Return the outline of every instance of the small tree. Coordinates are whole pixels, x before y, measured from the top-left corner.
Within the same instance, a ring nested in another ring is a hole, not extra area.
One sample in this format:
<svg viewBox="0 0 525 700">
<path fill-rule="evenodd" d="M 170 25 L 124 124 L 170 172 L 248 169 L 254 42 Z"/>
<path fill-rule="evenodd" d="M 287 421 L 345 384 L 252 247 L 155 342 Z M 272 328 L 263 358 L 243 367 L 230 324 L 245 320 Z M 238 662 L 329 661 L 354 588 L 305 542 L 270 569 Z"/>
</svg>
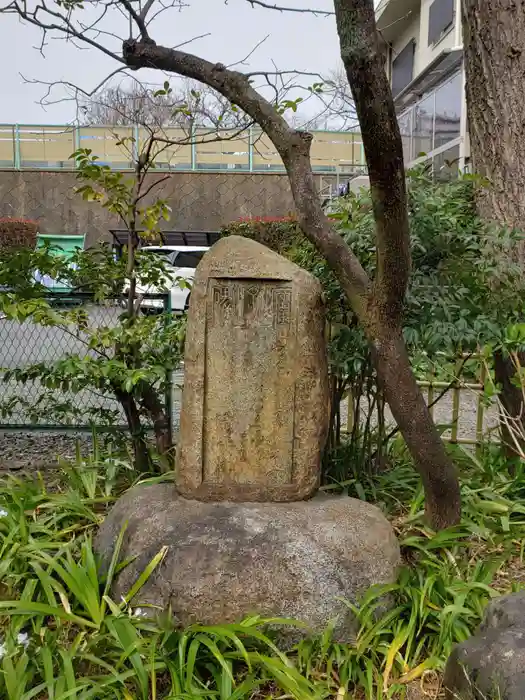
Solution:
<svg viewBox="0 0 525 700">
<path fill-rule="evenodd" d="M 76 192 L 85 199 L 103 206 L 118 217 L 127 232 L 126 256 L 121 260 L 115 258 L 109 246 L 78 252 L 68 263 L 49 251 L 20 250 L 4 257 L 0 275 L 0 284 L 11 286 L 11 291 L 0 295 L 0 306 L 8 318 L 59 328 L 81 340 L 86 348 L 86 354 L 69 353 L 53 363 L 39 363 L 3 372 L 5 381 L 38 382 L 47 390 L 78 393 L 88 388 L 104 396 L 115 396 L 123 409 L 132 440 L 136 466 L 141 471 L 148 471 L 152 465 L 145 434 L 144 417 L 153 426 L 156 448 L 165 468 L 170 465 L 173 455 L 171 431 L 171 416 L 167 414 L 164 398 L 167 387 L 167 376 L 181 363 L 184 335 L 184 319 L 174 319 L 171 314 L 148 318 L 140 314 L 140 299 L 136 292 L 137 264 L 144 284 L 162 285 L 167 272 L 160 258 L 139 255 L 139 237 L 155 239 L 159 232 L 159 221 L 169 219 L 169 208 L 164 200 L 156 199 L 148 204 L 147 197 L 164 178 L 147 180 L 158 146 L 152 133 L 137 158 L 134 175 L 130 177 L 99 164 L 89 149 L 81 149 L 74 153 L 80 182 Z M 124 288 L 126 307 L 116 325 L 91 327 L 84 307 L 62 312 L 50 306 L 47 290 L 33 280 L 34 269 L 64 280 L 76 290 L 89 289 L 97 303 L 120 297 Z M 4 413 L 23 405 L 35 416 L 61 413 L 73 418 L 80 413 L 70 402 L 58 401 L 46 391 L 32 407 L 21 396 L 3 403 Z M 94 409 L 90 417 L 115 421 L 114 413 Z"/>
<path fill-rule="evenodd" d="M 183 80 L 175 88 L 152 90 L 135 80 L 129 85 L 120 85 L 103 88 L 89 97 L 83 96 L 79 105 L 82 121 L 88 125 L 125 126 L 132 124 L 147 125 L 156 130 L 169 126 L 186 128 L 190 131 L 194 128 L 234 129 L 238 130 L 248 126 L 249 122 L 244 113 L 234 109 L 227 99 L 215 91 L 205 87 L 195 81 Z"/>
</svg>

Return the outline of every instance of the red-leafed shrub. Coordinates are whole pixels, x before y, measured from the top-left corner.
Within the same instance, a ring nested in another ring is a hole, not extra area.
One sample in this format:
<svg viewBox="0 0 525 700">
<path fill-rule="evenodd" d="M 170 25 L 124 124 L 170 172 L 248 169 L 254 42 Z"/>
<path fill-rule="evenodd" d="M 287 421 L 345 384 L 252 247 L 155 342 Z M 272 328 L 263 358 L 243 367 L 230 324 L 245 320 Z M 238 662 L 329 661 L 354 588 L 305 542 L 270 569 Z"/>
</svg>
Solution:
<svg viewBox="0 0 525 700">
<path fill-rule="evenodd" d="M 34 248 L 36 245 L 38 229 L 38 222 L 21 218 L 0 218 L 0 251 L 9 250 L 20 247 L 27 247 Z"/>
</svg>

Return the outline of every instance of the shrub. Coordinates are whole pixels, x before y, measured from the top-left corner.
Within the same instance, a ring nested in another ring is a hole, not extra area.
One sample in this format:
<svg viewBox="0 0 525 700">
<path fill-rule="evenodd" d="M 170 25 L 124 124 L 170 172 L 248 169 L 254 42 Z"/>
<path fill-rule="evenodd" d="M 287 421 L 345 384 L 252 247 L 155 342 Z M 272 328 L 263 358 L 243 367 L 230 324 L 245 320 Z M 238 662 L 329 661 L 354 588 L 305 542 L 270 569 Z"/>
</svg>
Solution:
<svg viewBox="0 0 525 700">
<path fill-rule="evenodd" d="M 36 244 L 38 229 L 38 222 L 20 218 L 0 218 L 0 251 L 4 250 L 8 250 L 20 247 L 25 247 L 34 248 Z"/>
<path fill-rule="evenodd" d="M 232 235 L 239 235 L 256 241 L 285 256 L 292 247 L 304 240 L 297 221 L 292 215 L 287 217 L 266 217 L 244 218 L 232 222 L 223 227 L 220 232 L 221 237 Z"/>
<path fill-rule="evenodd" d="M 156 468 L 146 436 L 146 425 L 152 425 L 160 466 L 164 469 L 172 468 L 173 449 L 169 403 L 166 399 L 171 374 L 180 364 L 184 339 L 184 319 L 173 318 L 169 312 L 148 318 L 140 314 L 140 295 L 136 294 L 137 270 L 140 266 L 140 283 L 147 287 L 167 284 L 165 262 L 158 256 L 150 256 L 149 260 L 140 259 L 138 230 L 153 239 L 159 234 L 159 221 L 169 219 L 170 209 L 164 200 L 158 199 L 144 208 L 142 198 L 152 190 L 144 187 L 144 176 L 153 165 L 150 158 L 152 144 L 151 140 L 138 160 L 135 176 L 129 178 L 97 162 L 90 149 L 80 149 L 75 154 L 77 179 L 82 183 L 75 191 L 85 200 L 94 202 L 119 215 L 128 233 L 126 259 L 116 259 L 108 246 L 76 251 L 69 259 L 53 254 L 49 246 L 37 250 L 34 245 L 0 252 L 0 286 L 7 287 L 0 295 L 0 309 L 8 320 L 55 328 L 76 340 L 77 346 L 74 351 L 61 353 L 57 358 L 0 371 L 0 379 L 21 384 L 41 384 L 42 392 L 36 401 L 27 401 L 24 390 L 0 403 L 0 415 L 8 415 L 19 410 L 28 411 L 34 423 L 41 417 L 74 423 L 83 414 L 96 424 L 115 424 L 118 418 L 114 410 L 104 406 L 87 407 L 74 396 L 87 389 L 100 397 L 111 397 L 119 402 L 131 436 L 136 465 L 144 473 Z M 34 280 L 34 270 L 66 283 L 73 292 L 87 288 L 96 304 L 114 304 L 114 293 L 125 288 L 125 311 L 105 324 L 92 323 L 87 306 L 71 309 L 55 308 L 47 288 Z"/>
</svg>

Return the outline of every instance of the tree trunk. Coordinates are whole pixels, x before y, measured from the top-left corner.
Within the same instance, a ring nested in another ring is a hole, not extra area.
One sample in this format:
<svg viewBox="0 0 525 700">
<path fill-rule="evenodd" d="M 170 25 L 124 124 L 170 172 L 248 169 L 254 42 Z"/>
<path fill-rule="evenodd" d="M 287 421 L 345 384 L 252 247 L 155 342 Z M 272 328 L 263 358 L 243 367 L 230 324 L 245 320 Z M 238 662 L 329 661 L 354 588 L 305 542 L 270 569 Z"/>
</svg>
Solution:
<svg viewBox="0 0 525 700">
<path fill-rule="evenodd" d="M 114 389 L 116 396 L 123 408 L 129 428 L 134 456 L 134 467 L 141 473 L 148 473 L 151 469 L 151 460 L 140 418 L 140 413 L 134 399 L 131 395 L 124 392 L 118 389 Z"/>
<path fill-rule="evenodd" d="M 519 425 L 523 426 L 525 420 L 522 390 L 513 381 L 516 375 L 516 368 L 511 358 L 505 355 L 499 350 L 494 353 L 494 366 L 496 383 L 501 387 L 500 397 L 501 411 L 506 417 L 500 417 L 500 434 L 505 454 L 509 462 L 511 473 L 514 473 L 523 452 L 523 440 L 519 434 Z M 519 448 L 520 442 L 522 447 L 521 452 Z M 519 357 L 521 363 L 524 357 Z"/>
<path fill-rule="evenodd" d="M 140 385 L 141 400 L 141 404 L 144 410 L 148 413 L 152 420 L 156 443 L 157 452 L 160 459 L 163 471 L 169 471 L 173 466 L 173 461 L 174 453 L 171 432 L 171 425 L 170 418 L 166 413 L 165 409 L 156 392 L 151 386 L 144 383 Z"/>
<path fill-rule="evenodd" d="M 354 100 L 361 129 L 369 176 L 376 231 L 377 271 L 372 293 L 369 297 L 365 314 L 361 314 L 360 320 L 372 348 L 374 363 L 383 394 L 401 431 L 424 485 L 427 517 L 436 529 L 458 523 L 461 513 L 461 497 L 456 469 L 448 456 L 412 370 L 402 335 L 402 315 L 411 266 L 410 237 L 402 143 L 393 100 L 385 68 L 385 52 L 376 28 L 374 3 L 369 0 L 334 0 L 341 55 Z"/>
<path fill-rule="evenodd" d="M 465 61 L 467 110 L 472 160 L 475 172 L 487 178 L 490 185 L 479 189 L 478 203 L 481 214 L 490 220 L 511 228 L 522 228 L 525 221 L 525 105 L 523 93 L 525 82 L 525 0 L 463 0 L 463 30 Z"/>
<path fill-rule="evenodd" d="M 436 529 L 448 526 L 452 522 L 457 522 L 461 506 L 456 474 L 444 449 L 442 441 L 435 438 L 436 429 L 423 396 L 414 376 L 403 339 L 399 333 L 387 332 L 373 344 L 373 356 L 380 387 L 403 436 L 416 466 L 421 476 L 425 491 L 427 516 Z"/>
<path fill-rule="evenodd" d="M 343 60 L 353 93 L 361 127 L 370 179 L 376 229 L 377 277 L 372 283 L 346 242 L 333 228 L 321 208 L 310 161 L 311 134 L 293 129 L 271 104 L 254 89 L 249 76 L 185 52 L 156 45 L 140 17 L 136 20 L 141 36 L 140 40 L 131 39 L 123 42 L 123 59 L 130 68 L 151 68 L 196 79 L 216 90 L 251 117 L 265 132 L 274 144 L 286 167 L 301 229 L 324 257 L 336 275 L 352 308 L 376 352 L 376 360 L 384 391 L 409 446 L 416 466 L 424 481 L 428 516 L 435 527 L 454 525 L 460 518 L 460 493 L 455 467 L 449 459 L 411 371 L 401 333 L 402 312 L 410 268 L 410 248 L 402 144 L 389 85 L 386 76 L 383 53 L 376 27 L 373 0 L 335 0 L 334 4 Z M 384 362 L 393 362 L 392 367 L 378 367 Z M 407 403 L 403 404 L 399 396 L 404 396 Z"/>
<path fill-rule="evenodd" d="M 523 229 L 525 225 L 525 103 L 523 96 L 525 81 L 525 0 L 463 0 L 463 32 L 466 79 L 466 99 L 473 170 L 487 179 L 488 185 L 477 189 L 477 202 L 480 215 L 487 220 L 511 229 Z M 508 410 L 512 418 L 522 423 L 525 435 L 524 408 L 521 392 L 517 391 L 510 380 L 514 373 L 511 361 L 501 357 L 495 357 L 495 380 L 502 388 L 501 399 L 504 410 Z M 506 443 L 507 452 L 513 459 L 518 455 L 502 420 L 500 421 L 502 441 Z M 516 259 L 525 264 L 525 250 L 522 245 L 515 253 Z"/>
</svg>

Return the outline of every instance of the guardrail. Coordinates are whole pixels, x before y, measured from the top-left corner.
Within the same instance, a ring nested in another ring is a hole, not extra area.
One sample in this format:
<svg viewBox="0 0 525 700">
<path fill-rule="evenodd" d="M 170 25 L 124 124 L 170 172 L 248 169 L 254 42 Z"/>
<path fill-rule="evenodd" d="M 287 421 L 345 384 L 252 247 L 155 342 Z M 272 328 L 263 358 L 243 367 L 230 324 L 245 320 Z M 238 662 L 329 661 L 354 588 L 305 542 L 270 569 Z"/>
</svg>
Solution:
<svg viewBox="0 0 525 700">
<path fill-rule="evenodd" d="M 90 148 L 100 161 L 119 170 L 131 169 L 136 156 L 148 135 L 145 129 L 135 126 L 123 127 L 23 125 L 0 125 L 0 169 L 71 170 L 76 166 L 70 155 L 79 148 Z M 282 160 L 270 140 L 259 130 L 252 128 L 240 134 L 226 130 L 217 133 L 204 129 L 196 129 L 190 134 L 181 128 L 167 127 L 162 129 L 162 137 L 172 142 L 168 147 L 163 143 L 156 159 L 156 168 L 180 171 L 212 171 L 285 172 Z M 347 175 L 363 172 L 366 168 L 361 133 L 348 132 L 314 131 L 311 149 L 311 161 L 314 172 Z"/>
</svg>

